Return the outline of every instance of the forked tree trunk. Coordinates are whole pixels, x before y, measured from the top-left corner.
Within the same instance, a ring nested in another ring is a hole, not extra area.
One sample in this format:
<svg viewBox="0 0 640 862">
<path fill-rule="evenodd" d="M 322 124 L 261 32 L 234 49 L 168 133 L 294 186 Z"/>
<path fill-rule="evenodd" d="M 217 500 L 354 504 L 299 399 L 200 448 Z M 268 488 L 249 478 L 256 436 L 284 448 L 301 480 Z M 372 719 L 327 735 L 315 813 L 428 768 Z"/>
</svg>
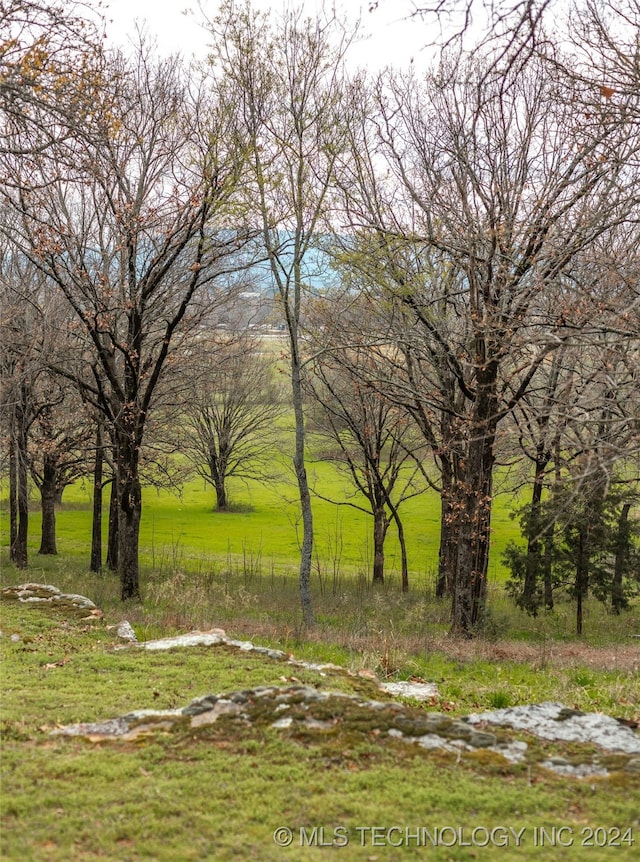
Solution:
<svg viewBox="0 0 640 862">
<path fill-rule="evenodd" d="M 407 593 L 409 589 L 408 560 L 404 529 L 397 507 L 392 504 L 387 500 L 389 506 L 396 525 L 401 553 L 401 587 L 403 593 Z"/>
</svg>

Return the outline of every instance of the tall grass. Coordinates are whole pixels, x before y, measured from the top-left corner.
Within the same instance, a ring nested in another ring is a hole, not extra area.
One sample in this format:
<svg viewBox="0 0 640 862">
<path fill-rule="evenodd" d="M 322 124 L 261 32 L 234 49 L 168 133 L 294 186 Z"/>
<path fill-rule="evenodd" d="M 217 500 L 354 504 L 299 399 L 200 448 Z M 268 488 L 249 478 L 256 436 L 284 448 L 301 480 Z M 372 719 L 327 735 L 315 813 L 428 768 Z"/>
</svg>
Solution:
<svg viewBox="0 0 640 862">
<path fill-rule="evenodd" d="M 111 572 L 90 573 L 82 562 L 69 556 L 48 557 L 32 556 L 33 565 L 27 573 L 16 570 L 3 553 L 1 581 L 4 585 L 25 579 L 52 582 L 64 590 L 86 593 L 104 610 L 160 632 L 171 633 L 191 628 L 205 629 L 220 625 L 270 639 L 286 636 L 302 641 L 297 576 L 295 568 L 281 566 L 248 547 L 240 561 L 231 555 L 224 559 L 190 555 L 180 546 L 173 546 L 170 554 L 157 557 L 157 567 L 141 567 L 142 603 L 120 603 L 118 577 Z M 356 643 L 393 637 L 404 642 L 408 651 L 429 649 L 434 638 L 442 638 L 448 632 L 450 600 L 435 597 L 435 569 L 414 576 L 409 594 L 402 594 L 398 574 L 391 574 L 383 585 L 373 586 L 367 572 L 346 573 L 337 565 L 317 563 L 312 576 L 312 589 L 317 618 L 316 639 L 340 643 Z M 574 604 L 568 599 L 559 599 L 554 610 L 532 618 L 516 608 L 498 583 L 490 585 L 483 639 L 496 643 L 507 639 L 536 644 L 574 640 Z M 629 632 L 639 627 L 640 610 L 636 606 L 619 616 L 612 615 L 601 603 L 591 599 L 586 605 L 584 643 L 592 645 L 629 644 Z"/>
</svg>

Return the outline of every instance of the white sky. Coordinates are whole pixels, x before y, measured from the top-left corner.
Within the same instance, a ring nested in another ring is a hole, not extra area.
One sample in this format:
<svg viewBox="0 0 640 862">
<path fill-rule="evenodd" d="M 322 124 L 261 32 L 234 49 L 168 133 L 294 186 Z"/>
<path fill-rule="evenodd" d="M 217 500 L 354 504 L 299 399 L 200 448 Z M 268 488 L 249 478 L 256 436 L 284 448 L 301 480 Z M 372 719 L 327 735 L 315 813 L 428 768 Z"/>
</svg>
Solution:
<svg viewBox="0 0 640 862">
<path fill-rule="evenodd" d="M 105 0 L 102 7 L 107 23 L 107 35 L 112 43 L 126 44 L 135 32 L 136 21 L 146 25 L 148 32 L 156 37 L 160 52 L 180 51 L 184 56 L 206 56 L 207 34 L 198 24 L 203 19 L 196 2 L 189 0 Z M 358 0 L 336 0 L 337 9 L 346 13 L 353 21 L 360 15 L 364 32 L 370 36 L 364 43 L 354 46 L 351 55 L 353 64 L 365 66 L 375 71 L 389 64 L 406 67 L 412 58 L 417 62 L 426 56 L 422 47 L 435 37 L 426 24 L 418 19 L 408 20 L 408 14 L 414 4 L 408 0 L 383 0 L 380 9 L 370 13 L 366 1 L 362 9 Z M 203 0 L 203 6 L 211 18 L 215 14 L 219 0 Z M 273 7 L 277 10 L 282 8 L 282 1 L 271 3 L 266 0 L 253 0 L 257 8 Z M 317 5 L 316 0 L 304 0 L 304 5 L 313 14 Z M 193 10 L 186 14 L 182 13 L 188 6 Z"/>
</svg>

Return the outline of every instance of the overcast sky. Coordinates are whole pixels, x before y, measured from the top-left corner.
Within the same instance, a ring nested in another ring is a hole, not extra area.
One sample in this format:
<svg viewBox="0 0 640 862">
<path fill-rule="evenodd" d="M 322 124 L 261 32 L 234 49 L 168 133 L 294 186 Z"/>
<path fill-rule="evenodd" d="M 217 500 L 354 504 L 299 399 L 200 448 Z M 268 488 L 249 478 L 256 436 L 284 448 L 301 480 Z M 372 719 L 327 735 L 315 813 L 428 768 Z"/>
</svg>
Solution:
<svg viewBox="0 0 640 862">
<path fill-rule="evenodd" d="M 157 38 L 159 50 L 163 52 L 179 51 L 187 56 L 194 54 L 199 57 L 206 55 L 207 35 L 199 24 L 202 18 L 196 3 L 189 0 L 106 0 L 107 35 L 111 42 L 125 44 L 135 32 L 136 22 L 145 23 L 149 33 Z M 352 54 L 353 63 L 376 70 L 388 64 L 406 66 L 412 58 L 417 62 L 426 57 L 422 47 L 435 35 L 428 32 L 428 25 L 416 19 L 408 20 L 408 12 L 414 5 L 408 0 L 385 0 L 380 4 L 381 8 L 373 12 L 368 11 L 368 2 L 360 11 L 359 2 L 342 2 L 342 7 L 354 21 L 360 13 L 364 32 L 370 36 L 363 44 L 354 47 Z M 272 7 L 277 10 L 283 7 L 282 1 L 254 0 L 255 7 Z M 205 0 L 203 6 L 211 17 L 218 9 L 218 0 Z M 313 13 L 319 4 L 314 0 L 305 0 L 304 4 Z M 184 15 L 182 10 L 190 6 L 194 11 Z M 340 9 L 340 0 L 335 5 Z"/>
</svg>

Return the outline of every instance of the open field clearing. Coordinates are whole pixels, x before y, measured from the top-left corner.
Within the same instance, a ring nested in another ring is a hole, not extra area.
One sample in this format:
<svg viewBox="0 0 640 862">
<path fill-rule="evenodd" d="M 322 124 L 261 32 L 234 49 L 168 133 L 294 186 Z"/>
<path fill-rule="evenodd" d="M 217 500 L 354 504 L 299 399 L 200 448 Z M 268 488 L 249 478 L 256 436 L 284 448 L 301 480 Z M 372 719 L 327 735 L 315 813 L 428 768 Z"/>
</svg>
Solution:
<svg viewBox="0 0 640 862">
<path fill-rule="evenodd" d="M 336 854 L 347 860 L 423 858 L 428 853 L 444 859 L 556 859 L 561 845 L 565 859 L 584 859 L 605 860 L 636 859 L 638 834 L 638 774 L 626 770 L 591 779 L 561 778 L 539 764 L 549 754 L 576 762 L 594 750 L 586 745 L 541 743 L 527 733 L 528 763 L 510 763 L 484 749 L 464 753 L 430 752 L 379 732 L 381 716 L 332 712 L 333 730 L 279 730 L 255 716 L 251 724 L 228 717 L 203 727 L 152 728 L 132 739 L 95 740 L 52 736 L 51 731 L 65 724 L 113 718 L 141 708 L 174 709 L 208 693 L 232 692 L 266 685 L 301 685 L 385 701 L 371 678 L 288 667 L 281 662 L 220 647 L 158 652 L 114 648 L 118 639 L 110 626 L 121 617 L 112 610 L 100 622 L 69 619 L 36 608 L 0 603 L 3 669 L 3 781 L 2 810 L 3 860 L 152 860 L 317 859 Z M 496 702 L 499 690 L 518 700 L 519 693 L 593 704 L 596 696 L 622 713 L 638 712 L 638 672 L 553 667 L 535 671 L 532 663 L 487 656 L 481 659 L 435 653 L 424 657 L 422 670 L 437 674 L 442 700 L 413 710 L 462 715 L 473 700 L 479 709 Z M 310 643 L 303 652 L 322 654 Z"/>
</svg>

